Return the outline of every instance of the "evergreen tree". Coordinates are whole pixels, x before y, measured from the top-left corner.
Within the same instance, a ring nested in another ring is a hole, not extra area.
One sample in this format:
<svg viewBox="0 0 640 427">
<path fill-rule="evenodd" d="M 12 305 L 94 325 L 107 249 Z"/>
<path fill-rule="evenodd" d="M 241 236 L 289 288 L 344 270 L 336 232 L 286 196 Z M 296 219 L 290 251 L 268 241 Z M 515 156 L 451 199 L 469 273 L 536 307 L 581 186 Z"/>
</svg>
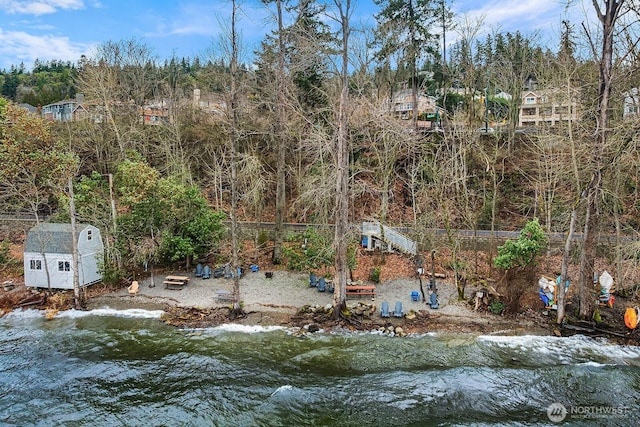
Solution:
<svg viewBox="0 0 640 427">
<path fill-rule="evenodd" d="M 416 128 L 418 111 L 417 65 L 420 59 L 426 54 L 434 55 L 437 50 L 435 44 L 436 38 L 432 28 L 436 22 L 439 9 L 436 4 L 437 0 L 374 0 L 375 4 L 382 7 L 381 11 L 376 17 L 378 24 L 377 32 L 379 41 L 377 56 L 382 62 L 389 61 L 394 54 L 400 53 L 400 61 L 408 64 L 410 71 L 410 88 L 412 89 L 413 123 Z"/>
</svg>

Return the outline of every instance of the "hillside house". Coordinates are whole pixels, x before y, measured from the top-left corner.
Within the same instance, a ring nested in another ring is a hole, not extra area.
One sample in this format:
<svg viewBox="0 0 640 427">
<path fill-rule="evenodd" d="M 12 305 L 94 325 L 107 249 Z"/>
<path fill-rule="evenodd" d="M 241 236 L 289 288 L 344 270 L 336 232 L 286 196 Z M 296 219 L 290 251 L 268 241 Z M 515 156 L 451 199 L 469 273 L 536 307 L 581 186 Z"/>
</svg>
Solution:
<svg viewBox="0 0 640 427">
<path fill-rule="evenodd" d="M 165 99 L 149 101 L 141 107 L 139 107 L 139 111 L 141 123 L 145 125 L 159 125 L 172 123 L 171 115 L 172 105 L 172 101 Z"/>
<path fill-rule="evenodd" d="M 418 127 L 436 127 L 439 123 L 440 119 L 442 115 L 443 109 L 437 106 L 435 97 L 424 95 L 419 92 L 417 100 L 418 106 L 418 119 L 419 117 Z M 404 120 L 411 120 L 413 113 L 413 98 L 411 89 L 403 89 L 394 93 L 391 108 L 396 116 Z"/>
<path fill-rule="evenodd" d="M 518 126 L 523 127 L 554 126 L 577 120 L 577 96 L 568 97 L 566 93 L 560 90 L 554 89 L 544 89 L 542 90 L 527 90 L 522 92 L 522 97 L 519 115 L 519 121 Z"/>
<path fill-rule="evenodd" d="M 77 94 L 75 99 L 70 99 L 61 101 L 43 106 L 41 112 L 43 118 L 55 121 L 68 122 L 81 120 L 89 117 L 89 113 L 87 107 L 84 103 L 84 96 L 81 94 Z"/>
<path fill-rule="evenodd" d="M 26 238 L 24 250 L 24 269 L 25 287 L 48 288 L 50 279 L 51 288 L 58 289 L 73 289 L 73 239 L 70 224 L 52 223 L 42 223 L 29 230 Z M 101 281 L 102 276 L 98 268 L 103 261 L 104 248 L 99 228 L 86 224 L 77 224 L 75 237 L 78 249 L 78 277 L 80 286 L 87 286 Z"/>
</svg>

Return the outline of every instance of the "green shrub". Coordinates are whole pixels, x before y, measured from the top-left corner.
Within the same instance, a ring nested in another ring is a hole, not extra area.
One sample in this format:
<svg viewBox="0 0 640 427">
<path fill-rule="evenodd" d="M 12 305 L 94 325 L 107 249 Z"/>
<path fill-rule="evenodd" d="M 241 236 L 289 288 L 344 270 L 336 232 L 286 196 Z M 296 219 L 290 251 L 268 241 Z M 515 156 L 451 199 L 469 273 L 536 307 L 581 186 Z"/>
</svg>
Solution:
<svg viewBox="0 0 640 427">
<path fill-rule="evenodd" d="M 379 266 L 378 267 L 374 267 L 371 271 L 369 279 L 375 283 L 378 284 L 380 283 L 381 269 Z"/>
<path fill-rule="evenodd" d="M 504 303 L 503 303 L 499 301 L 495 301 L 490 304 L 488 308 L 492 313 L 500 315 L 504 311 L 505 307 Z"/>
<path fill-rule="evenodd" d="M 309 227 L 302 233 L 291 233 L 286 240 L 287 244 L 283 248 L 283 252 L 285 256 L 288 268 L 295 271 L 309 271 L 327 268 L 333 264 L 334 256 L 331 235 L 328 233 L 321 233 L 317 229 Z"/>
<path fill-rule="evenodd" d="M 4 267 L 5 266 L 9 263 L 10 259 L 9 250 L 10 252 L 10 245 L 8 241 L 3 241 L 1 242 L 0 243 L 0 267 Z"/>
<path fill-rule="evenodd" d="M 526 223 L 517 240 L 507 240 L 504 245 L 498 247 L 498 255 L 494 260 L 495 267 L 507 270 L 516 267 L 526 267 L 534 263 L 535 258 L 546 245 L 547 238 L 537 218 Z"/>
<path fill-rule="evenodd" d="M 258 235 L 257 240 L 257 244 L 259 247 L 263 247 L 264 246 L 268 243 L 269 239 L 269 236 L 266 230 L 261 230 Z"/>
</svg>

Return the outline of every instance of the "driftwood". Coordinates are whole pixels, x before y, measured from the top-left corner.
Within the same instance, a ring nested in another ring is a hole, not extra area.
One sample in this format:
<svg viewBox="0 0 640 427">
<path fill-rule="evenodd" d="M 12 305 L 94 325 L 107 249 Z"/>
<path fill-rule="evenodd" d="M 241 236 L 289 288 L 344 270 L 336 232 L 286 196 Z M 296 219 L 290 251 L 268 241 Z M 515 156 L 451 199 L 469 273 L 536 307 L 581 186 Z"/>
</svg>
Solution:
<svg viewBox="0 0 640 427">
<path fill-rule="evenodd" d="M 18 302 L 15 306 L 18 308 L 22 308 L 30 306 L 39 305 L 41 305 L 45 303 L 46 299 L 45 297 L 35 296 L 31 297 L 29 297 L 22 300 Z"/>
<path fill-rule="evenodd" d="M 433 277 L 441 279 L 443 279 L 447 277 L 446 274 L 442 273 L 437 273 L 433 274 Z M 423 275 L 428 278 L 432 277 L 432 273 L 429 271 L 424 271 Z"/>
<path fill-rule="evenodd" d="M 623 338 L 627 338 L 628 334 L 617 332 L 599 328 L 589 323 L 585 322 L 581 322 L 580 324 L 564 323 L 563 328 L 571 331 L 595 335 L 600 334 L 605 334 L 617 337 Z"/>
</svg>

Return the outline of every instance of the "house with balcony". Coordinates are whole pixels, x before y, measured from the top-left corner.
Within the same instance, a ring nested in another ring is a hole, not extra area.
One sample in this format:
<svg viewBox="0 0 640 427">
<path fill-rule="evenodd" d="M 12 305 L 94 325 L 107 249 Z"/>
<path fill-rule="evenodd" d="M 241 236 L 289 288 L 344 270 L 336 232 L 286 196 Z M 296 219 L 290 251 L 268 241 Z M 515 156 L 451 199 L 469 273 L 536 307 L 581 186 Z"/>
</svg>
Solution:
<svg viewBox="0 0 640 427">
<path fill-rule="evenodd" d="M 87 107 L 84 102 L 84 96 L 81 94 L 76 94 L 75 99 L 69 99 L 46 105 L 42 107 L 41 112 L 43 118 L 55 121 L 68 122 L 82 120 L 90 117 Z"/>
<path fill-rule="evenodd" d="M 538 90 L 526 90 L 522 92 L 521 106 L 519 112 L 519 119 L 518 126 L 523 127 L 532 127 L 555 126 L 565 123 L 571 122 L 577 120 L 577 93 L 574 92 L 571 96 L 567 95 L 566 91 L 555 89 L 540 89 Z"/>
<path fill-rule="evenodd" d="M 419 92 L 418 93 L 417 101 L 418 105 L 418 128 L 433 128 L 438 127 L 444 110 L 436 105 L 436 97 L 428 96 Z M 396 116 L 404 120 L 408 120 L 412 119 L 413 113 L 413 102 L 412 89 L 402 89 L 394 93 L 391 103 L 391 109 Z"/>
</svg>

